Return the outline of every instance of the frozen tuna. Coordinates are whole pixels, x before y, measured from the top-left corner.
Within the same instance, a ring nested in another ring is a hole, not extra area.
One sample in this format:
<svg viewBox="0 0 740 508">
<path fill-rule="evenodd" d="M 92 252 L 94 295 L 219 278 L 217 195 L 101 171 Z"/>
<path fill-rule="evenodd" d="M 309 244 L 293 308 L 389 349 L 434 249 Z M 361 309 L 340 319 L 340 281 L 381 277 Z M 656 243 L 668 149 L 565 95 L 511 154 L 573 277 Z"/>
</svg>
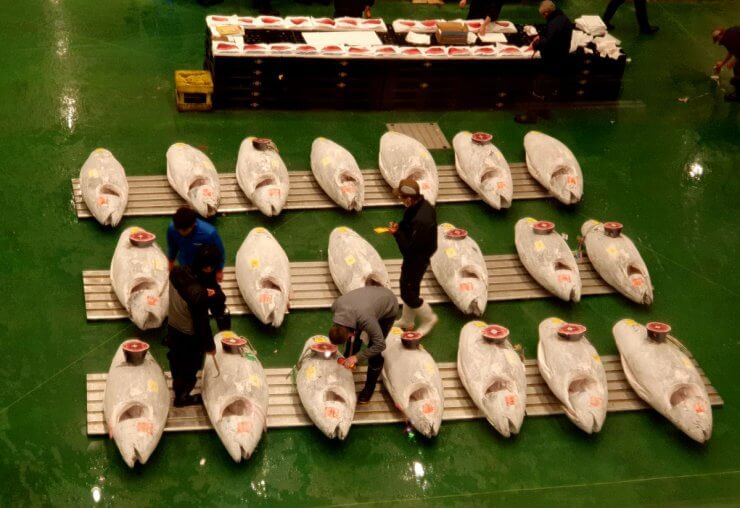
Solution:
<svg viewBox="0 0 740 508">
<path fill-rule="evenodd" d="M 251 230 L 237 252 L 235 269 L 237 282 L 241 293 L 251 312 L 263 323 L 278 327 L 282 324 L 284 317 L 288 310 L 291 288 L 289 260 L 285 252 L 277 241 L 265 228 L 258 227 Z"/>
<path fill-rule="evenodd" d="M 343 294 L 358 288 L 372 285 L 390 287 L 390 282 L 385 264 L 373 246 L 353 230 L 342 226 L 334 229 L 330 235 L 328 251 L 328 260 L 330 273 L 339 291 Z"/>
<path fill-rule="evenodd" d="M 479 316 L 484 313 L 488 300 L 488 272 L 485 260 L 476 242 L 469 236 L 465 230 L 459 229 L 448 223 L 438 225 L 437 236 L 438 248 L 431 260 L 431 267 L 435 277 L 453 303 L 464 313 Z"/>
<path fill-rule="evenodd" d="M 138 227 L 130 227 L 123 231 L 118 242 L 111 262 L 110 277 L 114 292 L 134 323 L 142 330 L 159 328 L 167 315 L 169 300 L 169 282 L 168 259 L 154 240 L 154 236 Z M 149 244 L 136 246 L 138 235 L 149 235 L 153 241 Z"/>
<path fill-rule="evenodd" d="M 434 359 L 418 342 L 422 338 L 418 332 L 404 332 L 399 328 L 393 327 L 386 340 L 386 348 L 382 354 L 384 358 L 383 381 L 385 387 L 391 395 L 397 408 L 402 411 L 414 428 L 427 437 L 434 437 L 439 433 L 444 407 L 444 395 L 440 373 Z"/>
<path fill-rule="evenodd" d="M 460 333 L 457 361 L 457 370 L 463 385 L 475 404 L 485 415 L 490 424 L 505 437 L 519 433 L 525 414 L 527 382 L 524 364 L 508 339 L 508 330 L 498 325 L 489 326 L 479 320 L 465 324 Z"/>
<path fill-rule="evenodd" d="M 574 204 L 581 200 L 583 193 L 583 175 L 579 164 L 572 152 L 560 141 L 552 137 L 537 131 L 529 131 L 524 138 L 524 144 L 527 167 L 531 175 L 557 199 L 565 204 Z"/>
<path fill-rule="evenodd" d="M 82 167 L 80 173 L 80 188 L 82 196 L 89 211 L 100 224 L 114 227 L 118 225 L 127 206 L 129 188 L 125 172 L 123 167 L 110 151 L 102 148 L 98 148 L 92 152 Z"/>
<path fill-rule="evenodd" d="M 511 206 L 513 194 L 513 184 L 510 167 L 500 150 L 491 143 L 492 135 L 484 133 L 471 133 L 467 131 L 458 133 L 453 139 L 453 145 L 455 153 L 455 164 L 458 176 L 487 203 L 495 209 L 505 209 Z"/>
<path fill-rule="evenodd" d="M 622 319 L 613 326 L 613 333 L 621 358 L 621 362 L 626 378 L 637 395 L 694 440 L 703 443 L 711 438 L 713 422 L 711 406 L 704 382 L 690 358 L 671 341 L 663 336 L 670 329 L 661 323 L 649 323 L 646 327 L 630 319 Z M 655 329 L 666 331 L 655 333 Z"/>
<path fill-rule="evenodd" d="M 333 201 L 346 210 L 353 211 L 361 211 L 364 200 L 364 179 L 359 167 L 351 153 L 336 143 L 320 136 L 313 141 L 311 155 L 311 168 L 315 178 L 323 190 Z"/>
<path fill-rule="evenodd" d="M 203 383 L 202 396 L 209 418 L 219 437 L 234 461 L 238 462 L 251 456 L 266 429 L 266 419 L 268 404 L 268 386 L 264 370 L 256 355 L 256 352 L 246 340 L 230 331 L 224 331 L 215 336 L 215 358 L 207 355 L 203 371 Z"/>
<path fill-rule="evenodd" d="M 203 217 L 211 217 L 217 212 L 220 201 L 220 181 L 214 165 L 210 159 L 201 151 L 189 145 L 182 143 L 175 143 L 169 147 L 166 155 L 167 161 L 167 178 L 172 188 L 194 209 Z"/>
<path fill-rule="evenodd" d="M 276 216 L 281 212 L 286 202 L 289 191 L 289 177 L 287 169 L 275 145 L 271 140 L 264 138 L 247 137 L 241 144 L 236 169 L 236 175 L 239 186 L 250 201 L 264 214 L 268 216 Z"/>
<path fill-rule="evenodd" d="M 621 233 L 622 225 L 614 222 L 601 223 L 594 220 L 589 220 L 584 223 L 581 229 L 585 249 L 594 268 L 605 281 L 621 293 L 634 302 L 648 305 L 653 302 L 653 289 L 648 270 L 636 247 L 630 238 Z"/>
<path fill-rule="evenodd" d="M 566 323 L 558 318 L 549 318 L 542 321 L 539 326 L 539 340 L 537 354 L 538 365 L 540 373 L 552 392 L 561 402 L 566 415 L 579 428 L 590 434 L 600 431 L 606 416 L 608 397 L 606 374 L 599 355 L 596 350 L 584 335 L 586 330 L 582 325 Z"/>
<path fill-rule="evenodd" d="M 337 347 L 331 344 L 327 337 L 319 335 L 310 338 L 306 341 L 296 368 L 296 386 L 302 404 L 307 414 L 318 428 L 330 439 L 344 440 L 348 434 L 353 420 L 356 404 L 355 384 L 352 372 L 338 363 Z"/>
<path fill-rule="evenodd" d="M 538 221 L 532 218 L 519 219 L 515 226 L 515 244 L 521 262 L 533 278 L 546 289 L 563 300 L 578 302 L 581 296 L 581 282 L 579 270 L 574 256 L 563 237 L 555 231 L 553 223 L 546 221 Z"/>
<path fill-rule="evenodd" d="M 437 167 L 429 151 L 418 141 L 401 133 L 393 132 L 387 132 L 380 138 L 379 169 L 384 179 L 393 189 L 397 189 L 400 181 L 406 178 L 412 178 L 418 182 L 422 195 L 433 205 L 436 201 L 439 187 Z"/>
<path fill-rule="evenodd" d="M 129 340 L 120 345 L 114 356 L 107 377 L 103 404 L 105 421 L 110 435 L 114 440 L 126 464 L 133 468 L 136 462 L 145 464 L 155 449 L 162 435 L 166 422 L 169 409 L 170 395 L 164 375 L 156 360 L 147 352 L 148 344 L 137 340 Z"/>
</svg>

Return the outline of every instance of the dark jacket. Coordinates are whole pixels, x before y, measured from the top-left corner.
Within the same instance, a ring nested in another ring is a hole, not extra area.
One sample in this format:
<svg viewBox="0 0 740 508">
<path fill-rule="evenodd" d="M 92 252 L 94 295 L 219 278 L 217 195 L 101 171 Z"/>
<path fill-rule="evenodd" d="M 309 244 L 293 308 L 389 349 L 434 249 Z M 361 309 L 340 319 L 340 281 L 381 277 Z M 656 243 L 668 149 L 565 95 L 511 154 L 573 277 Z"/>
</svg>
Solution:
<svg viewBox="0 0 740 508">
<path fill-rule="evenodd" d="M 733 27 L 727 28 L 725 32 L 719 42 L 719 44 L 723 45 L 728 51 L 732 55 L 737 58 L 740 58 L 740 26 L 735 26 Z"/>
<path fill-rule="evenodd" d="M 424 261 L 428 261 L 437 249 L 437 227 L 436 212 L 434 208 L 429 202 L 422 198 L 418 203 L 406 209 L 397 231 L 394 236 L 402 255 L 405 260 L 413 259 Z"/>
<path fill-rule="evenodd" d="M 385 337 L 382 331 L 379 321 L 384 320 L 395 319 L 398 308 L 397 298 L 391 290 L 381 286 L 368 286 L 353 290 L 337 298 L 332 307 L 333 317 L 333 322 L 355 330 L 355 336 L 359 337 L 362 331 L 366 332 L 368 336 L 368 347 L 356 356 L 360 360 L 364 360 L 382 353 L 385 348 Z"/>
<path fill-rule="evenodd" d="M 493 21 L 497 20 L 500 14 L 504 0 L 470 0 L 470 5 L 467 19 L 473 20 L 474 19 L 484 19 L 488 16 Z"/>
<path fill-rule="evenodd" d="M 335 0 L 334 5 L 335 9 L 334 14 L 334 18 L 343 17 L 362 17 L 366 6 L 374 6 L 374 0 Z"/>
<path fill-rule="evenodd" d="M 210 352 L 216 350 L 210 325 L 208 298 L 206 286 L 193 274 L 191 268 L 176 266 L 170 273 L 169 309 L 168 316 L 168 325 L 187 335 L 196 336 L 203 352 Z"/>
<path fill-rule="evenodd" d="M 544 64 L 547 69 L 551 71 L 562 71 L 568 60 L 572 36 L 573 26 L 568 17 L 561 10 L 557 9 L 547 17 L 547 23 L 545 27 L 544 32 L 539 35 L 540 39 L 533 45 L 534 49 L 539 50 Z"/>
</svg>

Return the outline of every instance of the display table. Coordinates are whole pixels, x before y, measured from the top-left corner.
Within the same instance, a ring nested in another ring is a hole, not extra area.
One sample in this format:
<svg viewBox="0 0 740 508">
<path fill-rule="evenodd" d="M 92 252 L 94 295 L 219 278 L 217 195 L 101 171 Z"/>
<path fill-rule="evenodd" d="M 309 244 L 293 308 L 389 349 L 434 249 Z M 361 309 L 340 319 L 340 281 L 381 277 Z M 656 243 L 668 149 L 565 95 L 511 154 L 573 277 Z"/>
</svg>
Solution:
<svg viewBox="0 0 740 508">
<path fill-rule="evenodd" d="M 307 45 L 302 34 L 307 31 L 321 31 L 316 19 L 306 17 L 297 25 L 289 19 L 274 18 L 271 26 L 255 26 L 238 21 L 227 28 L 240 24 L 241 33 L 223 35 L 209 22 L 205 34 L 205 66 L 212 74 L 214 85 L 213 103 L 216 108 L 333 109 L 490 109 L 532 101 L 533 82 L 543 67 L 539 55 L 525 50 L 532 39 L 517 26 L 516 33 L 505 33 L 506 43 L 483 44 L 479 41 L 469 46 L 413 46 L 406 42 L 406 34 L 397 32 L 398 21 L 388 26 L 381 20 L 363 20 L 376 22 L 374 31 L 383 46 L 353 46 L 333 45 L 322 47 Z M 586 53 L 580 48 L 570 56 L 558 101 L 606 101 L 618 99 L 626 61 L 624 53 L 614 59 Z M 433 20 L 419 27 L 430 31 Z M 256 20 L 260 19 L 228 17 L 229 20 Z"/>
</svg>

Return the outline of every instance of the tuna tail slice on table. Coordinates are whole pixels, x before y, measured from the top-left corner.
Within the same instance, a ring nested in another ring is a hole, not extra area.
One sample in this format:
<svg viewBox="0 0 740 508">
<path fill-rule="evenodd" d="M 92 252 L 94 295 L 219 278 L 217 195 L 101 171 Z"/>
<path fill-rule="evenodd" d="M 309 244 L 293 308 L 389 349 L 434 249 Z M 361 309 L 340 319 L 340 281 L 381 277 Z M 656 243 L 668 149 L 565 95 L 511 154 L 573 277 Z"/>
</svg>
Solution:
<svg viewBox="0 0 740 508">
<path fill-rule="evenodd" d="M 461 328 L 457 360 L 457 368 L 462 384 L 476 405 L 485 415 L 489 423 L 505 438 L 519 433 L 525 415 L 527 382 L 524 364 L 508 339 L 508 330 L 497 325 L 489 326 L 481 321 L 471 321 Z"/>
<path fill-rule="evenodd" d="M 418 182 L 421 193 L 430 204 L 435 204 L 437 198 L 439 185 L 437 167 L 429 151 L 417 140 L 403 134 L 395 132 L 387 132 L 381 137 L 379 155 L 379 168 L 382 176 L 393 189 L 397 189 L 400 181 L 405 178 L 412 178 Z"/>
<path fill-rule="evenodd" d="M 626 378 L 639 397 L 664 416 L 682 431 L 697 442 L 704 443 L 710 439 L 713 425 L 712 408 L 703 379 L 691 360 L 667 335 L 666 326 L 661 323 L 649 323 L 647 327 L 640 324 L 631 319 L 622 319 L 615 324 L 612 331 L 619 351 L 622 365 Z M 666 333 L 651 333 L 650 328 L 661 324 Z"/>
<path fill-rule="evenodd" d="M 580 301 L 582 286 L 579 269 L 573 253 L 564 238 L 555 231 L 555 227 L 553 223 L 528 217 L 519 220 L 515 226 L 515 244 L 520 260 L 531 276 L 546 289 L 563 300 L 576 302 Z"/>
<path fill-rule="evenodd" d="M 336 346 L 332 345 L 326 336 L 317 335 L 308 339 L 305 343 L 297 364 L 295 377 L 297 390 L 302 404 L 307 414 L 317 427 L 330 439 L 344 440 L 348 434 L 353 420 L 356 404 L 355 382 L 352 372 L 337 362 L 339 355 Z"/>
<path fill-rule="evenodd" d="M 81 168 L 80 175 L 80 191 L 87 207 L 90 212 L 100 224 L 114 227 L 118 225 L 127 206 L 129 187 L 124 168 L 111 152 L 101 147 L 92 152 Z"/>
<path fill-rule="evenodd" d="M 162 435 L 166 422 L 169 409 L 169 392 L 163 372 L 154 358 L 146 350 L 149 346 L 137 340 L 129 340 L 120 345 L 113 359 L 107 377 L 103 404 L 105 421 L 107 425 L 109 434 L 114 440 L 126 464 L 133 468 L 137 462 L 145 464 L 155 449 Z M 133 342 L 141 351 L 136 362 L 127 360 L 123 347 Z"/>
<path fill-rule="evenodd" d="M 111 263 L 110 276 L 112 286 L 117 297 L 129 314 L 132 321 L 142 330 L 158 328 L 167 316 L 169 300 L 169 274 L 167 258 L 155 242 L 145 246 L 136 246 L 132 243 L 131 236 L 145 231 L 138 227 L 130 227 L 123 231 L 119 238 Z"/>
<path fill-rule="evenodd" d="M 557 199 L 565 204 L 574 204 L 581 200 L 583 193 L 583 175 L 579 164 L 570 149 L 557 139 L 537 131 L 529 131 L 524 138 L 524 144 L 527 167 L 531 175 Z"/>
<path fill-rule="evenodd" d="M 353 230 L 343 225 L 334 229 L 330 235 L 328 251 L 328 262 L 331 276 L 339 291 L 343 294 L 358 288 L 372 285 L 390 287 L 390 282 L 386 267 L 379 254 L 366 240 Z"/>
<path fill-rule="evenodd" d="M 251 456 L 266 429 L 266 418 L 268 406 L 268 390 L 267 379 L 263 368 L 254 351 L 246 340 L 231 331 L 222 331 L 214 337 L 216 348 L 215 357 L 207 356 L 203 371 L 203 385 L 202 396 L 209 418 L 222 442 L 234 461 L 238 462 Z"/>
<path fill-rule="evenodd" d="M 471 133 L 467 131 L 458 133 L 453 139 L 453 145 L 455 153 L 455 164 L 458 175 L 487 203 L 495 209 L 505 209 L 511 206 L 513 195 L 513 182 L 509 165 L 500 150 L 491 143 L 489 135 L 485 136 L 481 133 Z"/>
<path fill-rule="evenodd" d="M 251 202 L 264 214 L 268 216 L 275 216 L 280 214 L 286 202 L 289 191 L 289 175 L 285 164 L 279 154 L 276 145 L 270 140 L 265 138 L 247 137 L 240 145 L 236 169 L 236 175 L 239 186 Z"/>
<path fill-rule="evenodd" d="M 351 153 L 337 143 L 322 137 L 313 140 L 311 154 L 311 169 L 314 177 L 327 195 L 336 203 L 346 210 L 360 212 L 364 201 L 364 179 L 359 167 Z"/>
<path fill-rule="evenodd" d="M 478 245 L 464 230 L 459 229 L 448 223 L 438 225 L 437 234 L 438 247 L 431 259 L 431 267 L 435 277 L 454 304 L 464 313 L 479 316 L 484 313 L 488 300 L 488 272 L 486 263 Z"/>
<path fill-rule="evenodd" d="M 444 395 L 441 378 L 437 365 L 431 355 L 420 345 L 410 347 L 404 344 L 402 338 L 403 330 L 393 327 L 386 340 L 386 348 L 382 354 L 385 360 L 382 374 L 384 385 L 391 395 L 396 405 L 404 414 L 412 425 L 424 436 L 433 437 L 438 434 L 441 424 L 444 407 Z"/>
<path fill-rule="evenodd" d="M 210 159 L 201 151 L 184 143 L 175 143 L 169 147 L 166 154 L 167 162 L 167 177 L 170 184 L 175 191 L 202 216 L 207 218 L 216 214 L 220 203 L 220 181 L 215 167 Z"/>
<path fill-rule="evenodd" d="M 559 399 L 568 418 L 577 426 L 589 434 L 599 432 L 606 417 L 608 397 L 606 374 L 599 355 L 585 336 L 585 326 L 566 323 L 558 318 L 549 318 L 542 321 L 539 326 L 539 338 L 537 358 L 540 373 L 555 396 Z M 569 327 L 583 327 L 580 336 L 564 337 Z"/>
<path fill-rule="evenodd" d="M 291 289 L 290 272 L 290 265 L 287 255 L 275 238 L 264 228 L 258 227 L 251 230 L 237 252 L 235 265 L 237 283 L 241 294 L 252 313 L 263 323 L 278 327 L 282 324 L 284 317 L 288 310 Z"/>
<path fill-rule="evenodd" d="M 588 220 L 582 225 L 581 232 L 584 245 L 590 261 L 594 268 L 605 281 L 629 299 L 637 303 L 649 305 L 653 302 L 653 289 L 648 269 L 639 252 L 630 238 L 621 232 L 622 225 L 614 222 L 601 223 L 595 220 Z"/>
</svg>

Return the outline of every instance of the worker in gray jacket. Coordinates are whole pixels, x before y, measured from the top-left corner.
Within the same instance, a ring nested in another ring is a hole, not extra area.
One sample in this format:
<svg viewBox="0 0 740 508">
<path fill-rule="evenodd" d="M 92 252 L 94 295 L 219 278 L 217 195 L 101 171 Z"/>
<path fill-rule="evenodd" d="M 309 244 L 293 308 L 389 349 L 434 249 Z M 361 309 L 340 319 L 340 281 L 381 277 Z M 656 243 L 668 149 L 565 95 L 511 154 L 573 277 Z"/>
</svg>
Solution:
<svg viewBox="0 0 740 508">
<path fill-rule="evenodd" d="M 338 298 L 332 306 L 333 324 L 329 333 L 330 341 L 336 345 L 346 344 L 344 366 L 351 370 L 358 362 L 367 360 L 368 368 L 365 386 L 358 396 L 357 404 L 363 405 L 369 402 L 384 364 L 382 353 L 386 348 L 385 340 L 396 318 L 398 307 L 398 300 L 391 290 L 384 287 L 369 286 L 353 290 Z M 363 332 L 367 335 L 368 347 L 360 352 L 362 344 L 361 336 Z"/>
</svg>

